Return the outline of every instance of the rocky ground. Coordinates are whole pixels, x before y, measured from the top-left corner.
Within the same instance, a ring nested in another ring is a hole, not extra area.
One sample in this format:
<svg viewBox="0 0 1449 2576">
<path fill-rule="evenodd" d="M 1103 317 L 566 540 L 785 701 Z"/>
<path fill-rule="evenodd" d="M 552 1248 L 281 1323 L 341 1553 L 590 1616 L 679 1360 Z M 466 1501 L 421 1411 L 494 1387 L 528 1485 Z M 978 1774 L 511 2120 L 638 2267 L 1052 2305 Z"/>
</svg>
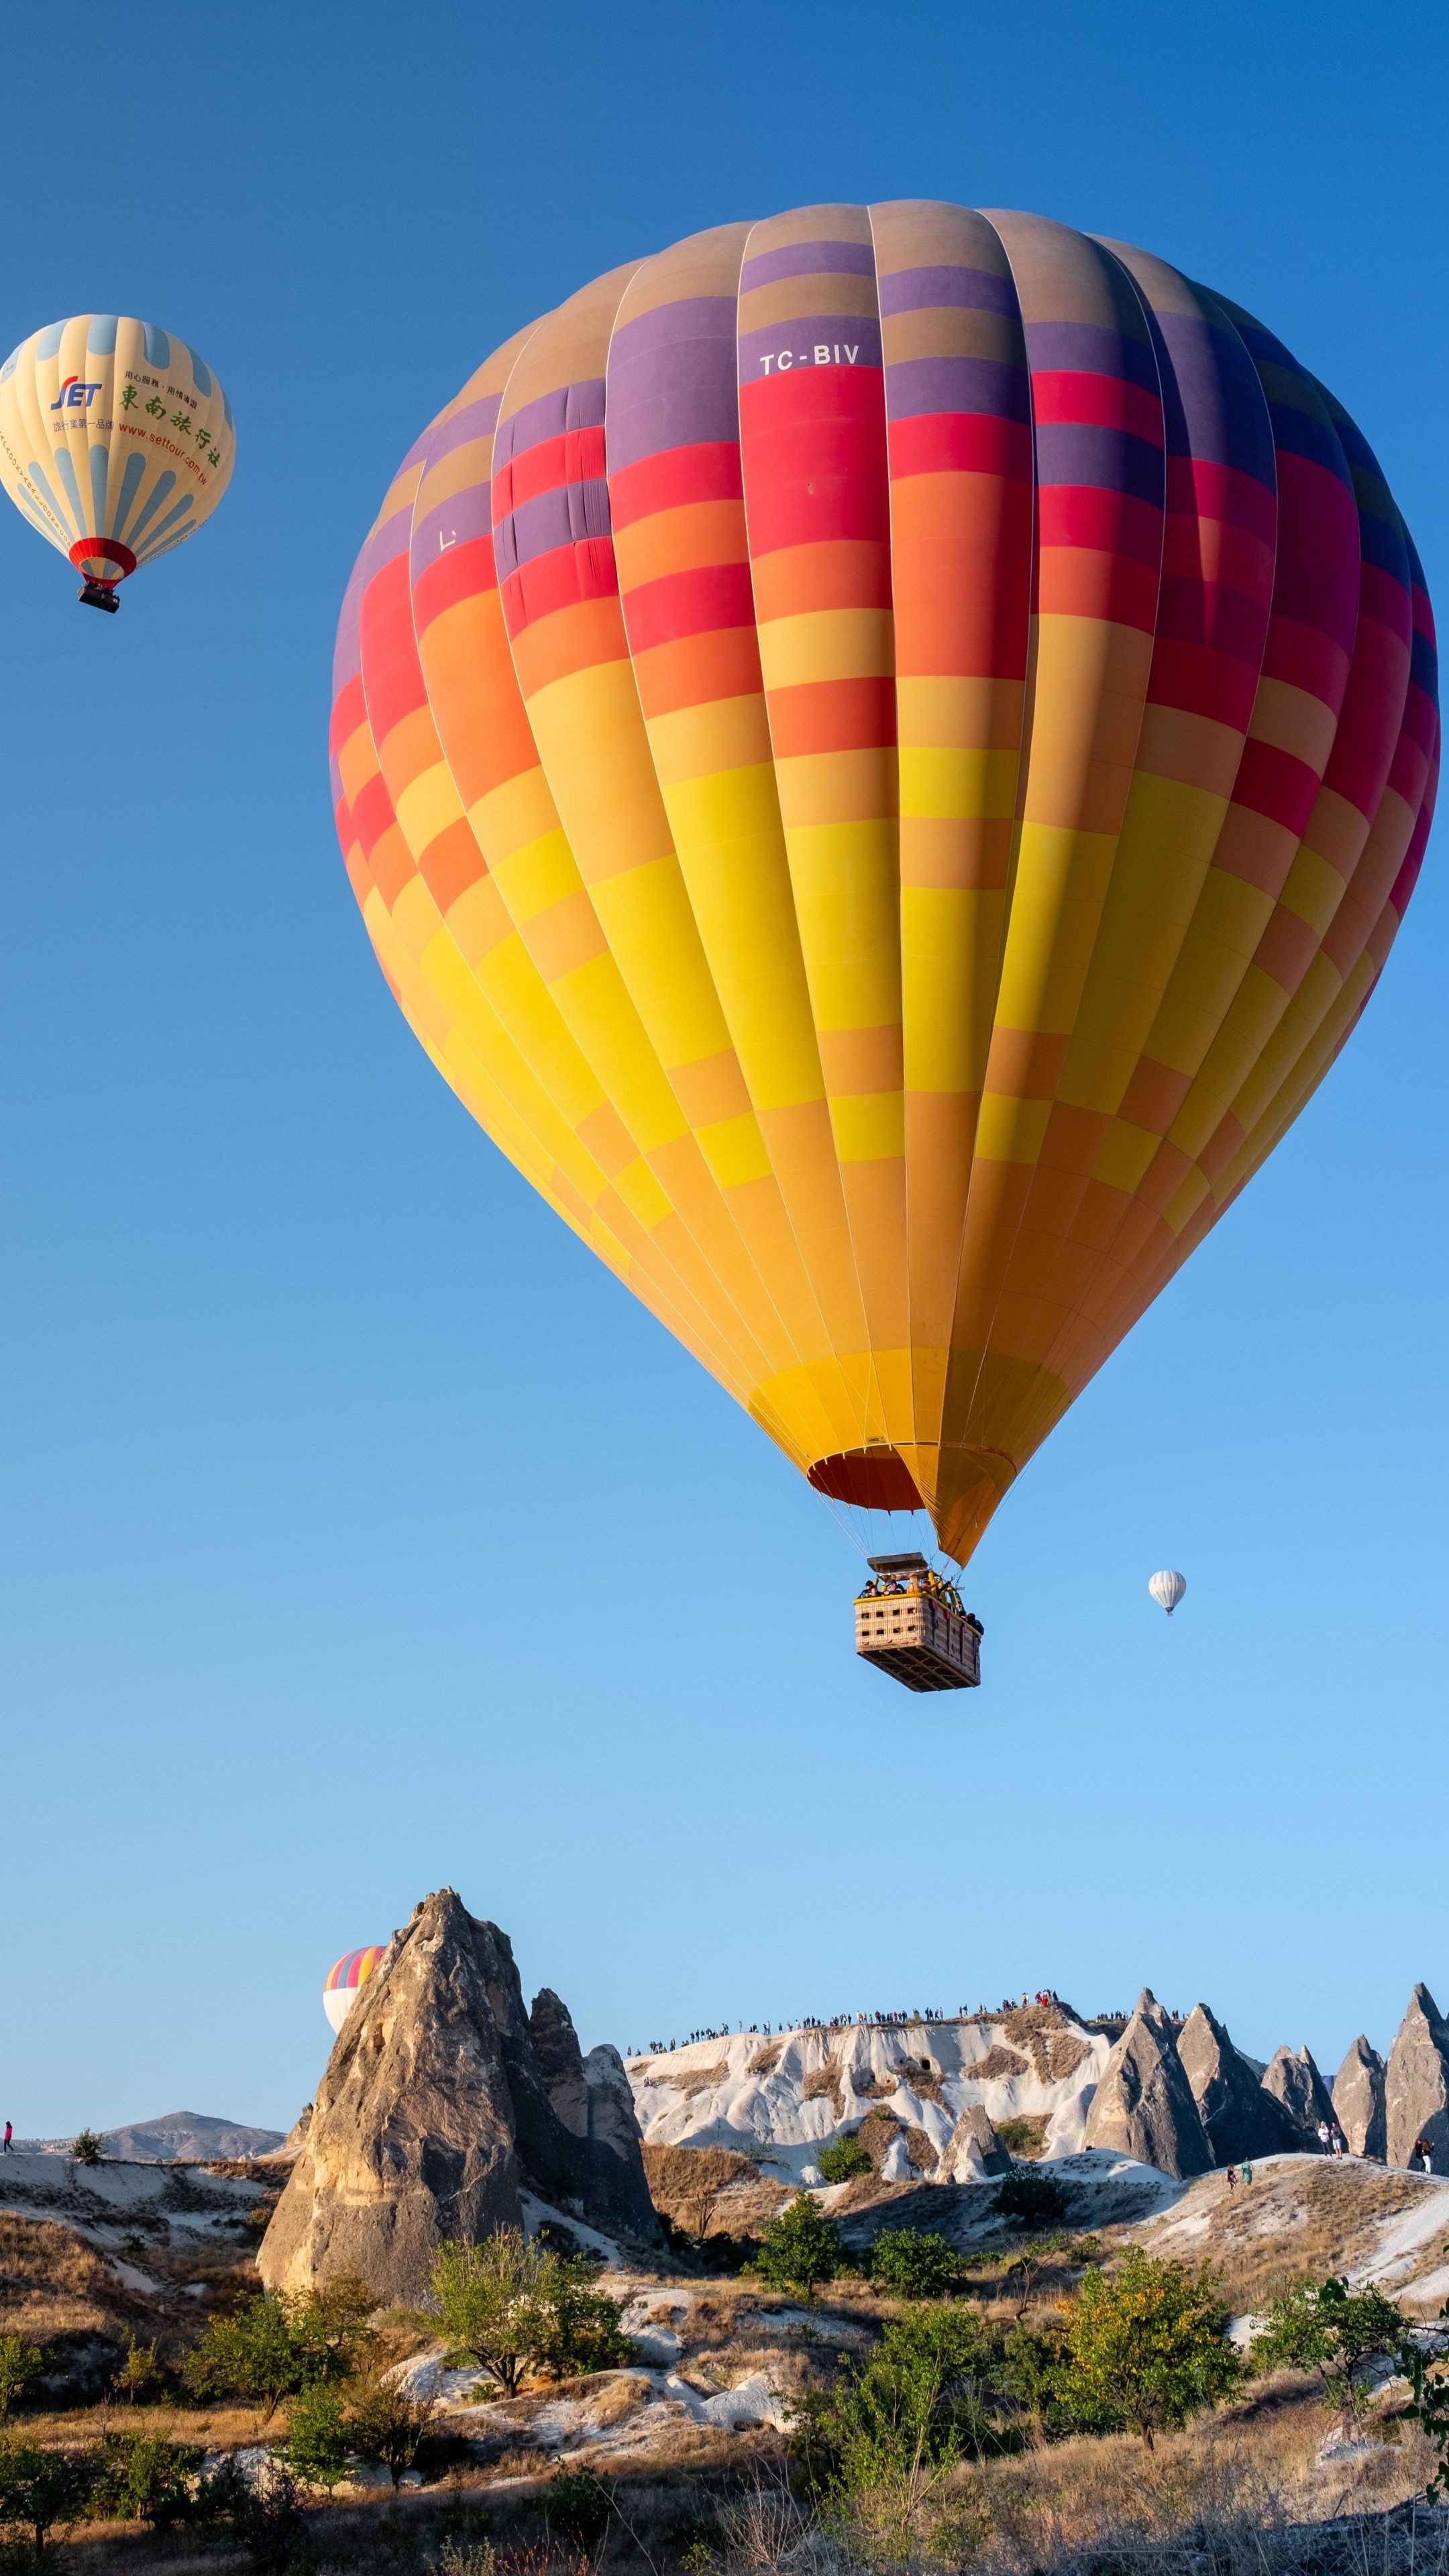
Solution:
<svg viewBox="0 0 1449 2576">
<path fill-rule="evenodd" d="M 565 2385 L 541 2379 L 503 2401 L 477 2371 L 449 2369 L 440 2344 L 405 2310 L 382 2320 L 402 2383 L 437 2409 L 422 2467 L 396 2496 L 370 2471 L 307 2517 L 322 2566 L 389 2568 L 488 2543 L 519 2560 L 522 2576 L 584 2576 L 546 2523 L 553 2474 L 590 2467 L 617 2483 L 618 2510 L 608 2551 L 662 2576 L 700 2576 L 699 2540 L 738 2519 L 759 2484 L 780 2503 L 791 2407 L 807 2389 L 827 2387 L 842 2357 L 867 2351 L 896 2304 L 857 2278 L 834 2283 L 811 2303 L 771 2293 L 749 2278 L 713 2274 L 687 2243 L 651 2262 L 587 2230 L 608 2256 L 599 2283 L 619 2300 L 638 2364 Z M 1074 2195 L 1066 2224 L 1043 2251 L 992 2219 L 990 2190 L 871 2179 L 820 2193 L 860 2254 L 883 2223 L 933 2226 L 964 2250 L 969 2296 L 993 2315 L 1042 2315 L 1079 2280 L 1085 2253 L 1107 2260 L 1126 2243 L 1217 2264 L 1240 2330 L 1285 2277 L 1338 2271 L 1383 2285 L 1410 2315 L 1435 2315 L 1449 2288 L 1449 2183 L 1360 2162 L 1274 2157 L 1231 2189 L 1222 2173 L 1176 2180 L 1096 2149 L 1052 2164 Z M 69 2352 L 71 2376 L 23 2419 L 26 2432 L 61 2444 L 94 2439 L 101 2420 L 257 2460 L 276 2431 L 243 2406 L 96 2407 L 100 2365 L 128 2332 L 159 2338 L 163 2355 L 180 2356 L 206 2316 L 255 2279 L 255 2225 L 277 2187 L 268 2170 L 114 2166 L 55 2172 L 56 2158 L 14 2159 L 0 2173 L 7 2323 Z M 1163 2439 L 1151 2460 L 1129 2439 L 1062 2442 L 972 2470 L 965 2479 L 985 2556 L 1010 2576 L 1132 2525 L 1140 2545 L 1165 2545 L 1184 2517 L 1251 2510 L 1275 2530 L 1395 2507 L 1420 2492 L 1431 2464 L 1405 2415 L 1403 2383 L 1380 2391 L 1371 2420 L 1345 2449 L 1308 2382 L 1282 2376 L 1200 2426 Z M 184 2543 L 101 2525 L 76 2536 L 76 2565 L 98 2576 L 193 2564 Z"/>
<path fill-rule="evenodd" d="M 1127 2246 L 1214 2265 L 1238 2341 L 1287 2282 L 1338 2275 L 1385 2290 L 1410 2321 L 1435 2318 L 1449 2295 L 1449 2174 L 1402 2171 L 1417 2138 L 1449 2165 L 1449 2031 L 1420 1987 L 1387 2062 L 1357 2040 L 1330 2094 L 1306 2049 L 1248 2060 L 1205 2005 L 1180 2021 L 1145 1992 L 1132 2015 L 1092 2025 L 1055 2000 L 972 2017 L 713 2037 L 625 2064 L 611 2047 L 582 2052 L 565 2006 L 546 1988 L 526 2007 L 508 1939 L 443 1890 L 415 1910 L 344 2023 L 313 2107 L 271 2158 L 193 2164 L 18 2155 L 0 2161 L 0 2331 L 47 2347 L 51 2365 L 19 2418 L 27 2435 L 66 2448 L 117 2425 L 151 2429 L 262 2474 L 283 2417 L 187 2402 L 178 2368 L 206 2321 L 267 2284 L 285 2297 L 353 2271 L 373 2290 L 379 2365 L 434 2412 L 418 2466 L 396 2493 L 361 2469 L 287 2544 L 298 2567 L 436 2566 L 440 2576 L 587 2576 L 602 2556 L 653 2576 L 850 2575 L 833 2544 L 804 2525 L 790 2481 L 790 2428 L 800 2401 L 869 2351 L 898 2307 L 863 2276 L 841 2277 L 811 2302 L 773 2294 L 743 2267 L 771 2218 L 804 2187 L 864 2273 L 880 2230 L 903 2225 L 940 2234 L 963 2260 L 965 2296 L 997 2323 L 1046 2324 L 1095 2261 L 1109 2266 Z M 1328 2419 L 1312 2380 L 1280 2374 L 1148 2452 L 1128 2437 L 1042 2442 L 953 2472 L 960 2560 L 1016 2576 L 1090 2557 L 1161 2562 L 1163 2576 L 1449 2575 L 1441 2524 L 1386 2521 L 1420 2494 L 1435 2463 L 1408 2412 L 1406 2383 L 1385 2378 L 1350 2440 Z M 500 2394 L 478 2370 L 453 2367 L 425 2312 L 428 2271 L 439 2243 L 517 2226 L 591 2257 L 636 2349 L 628 2366 Z M 91 2576 L 191 2564 L 184 2538 L 89 2526 L 72 2544 Z M 1067 2205 L 1034 2240 L 1011 2226 L 992 2185 L 1014 2165 L 1059 2184 Z M 597 2547 L 569 2534 L 558 2479 L 585 2471 L 613 2482 L 614 2515 Z M 109 2386 L 129 2340 L 154 2341 L 168 2380 L 166 2405 L 124 2409 Z M 821 2152 L 848 2138 L 865 2162 L 848 2181 L 821 2180 Z M 1323 2156 L 1318 2123 L 1332 2120 L 1364 2155 Z"/>
</svg>

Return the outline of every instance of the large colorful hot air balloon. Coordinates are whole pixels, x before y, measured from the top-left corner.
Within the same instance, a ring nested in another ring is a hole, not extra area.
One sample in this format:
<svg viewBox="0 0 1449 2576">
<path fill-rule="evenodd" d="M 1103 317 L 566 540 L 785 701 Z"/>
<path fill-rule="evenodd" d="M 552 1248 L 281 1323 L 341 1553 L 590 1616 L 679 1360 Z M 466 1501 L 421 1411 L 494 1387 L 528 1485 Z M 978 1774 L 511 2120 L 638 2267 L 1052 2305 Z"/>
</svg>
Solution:
<svg viewBox="0 0 1449 2576">
<path fill-rule="evenodd" d="M 963 1563 L 1023 1463 L 1285 1133 L 1346 1041 L 1381 971 L 1422 861 L 1439 751 L 1432 621 L 1414 548 L 1367 443 L 1336 401 L 1258 321 L 1152 256 L 1034 217 L 915 202 L 821 207 L 708 232 L 594 282 L 491 356 L 407 455 L 354 570 L 340 622 L 332 735 L 338 835 L 383 973 L 436 1066 L 515 1166 L 828 1496 L 929 1512 L 944 1550 Z"/>
<path fill-rule="evenodd" d="M 114 611 L 120 582 L 185 540 L 213 511 L 230 481 L 236 444 L 230 402 L 200 357 L 171 334 L 130 317 L 83 315 L 45 327 L 18 346 L 0 368 L 0 481 L 23 514 L 83 574 L 82 600 Z"/>
<path fill-rule="evenodd" d="M 323 1998 L 324 2009 L 334 2033 L 340 2030 L 362 1986 L 373 1973 L 385 1954 L 385 1945 L 371 1945 L 343 1955 L 332 1967 L 324 1981 Z"/>
</svg>

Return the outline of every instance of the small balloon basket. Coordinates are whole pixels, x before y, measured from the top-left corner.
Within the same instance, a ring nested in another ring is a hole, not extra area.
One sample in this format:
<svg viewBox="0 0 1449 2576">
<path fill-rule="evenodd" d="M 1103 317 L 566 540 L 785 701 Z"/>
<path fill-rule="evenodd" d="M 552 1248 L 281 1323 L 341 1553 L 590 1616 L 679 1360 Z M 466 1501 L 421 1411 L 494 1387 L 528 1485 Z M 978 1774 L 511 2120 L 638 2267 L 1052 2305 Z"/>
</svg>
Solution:
<svg viewBox="0 0 1449 2576">
<path fill-rule="evenodd" d="M 868 1558 L 873 1579 L 855 1599 L 856 1653 L 916 1693 L 979 1687 L 982 1622 L 964 1609 L 955 1586 L 934 1571 L 922 1554 L 912 1553 Z"/>
</svg>

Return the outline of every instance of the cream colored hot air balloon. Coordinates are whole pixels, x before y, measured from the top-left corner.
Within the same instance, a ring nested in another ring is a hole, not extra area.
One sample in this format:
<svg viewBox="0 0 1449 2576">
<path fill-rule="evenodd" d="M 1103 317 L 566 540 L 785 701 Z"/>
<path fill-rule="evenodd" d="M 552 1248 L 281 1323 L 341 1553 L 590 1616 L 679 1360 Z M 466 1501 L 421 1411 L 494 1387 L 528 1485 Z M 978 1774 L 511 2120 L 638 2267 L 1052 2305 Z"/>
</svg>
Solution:
<svg viewBox="0 0 1449 2576">
<path fill-rule="evenodd" d="M 0 481 L 23 514 L 83 575 L 82 602 L 114 612 L 120 582 L 185 540 L 212 513 L 230 481 L 235 451 L 234 423 L 228 398 L 198 355 L 173 335 L 132 317 L 82 315 L 46 326 L 21 343 L 0 368 Z"/>
<path fill-rule="evenodd" d="M 1148 1592 L 1170 1617 L 1185 1594 L 1187 1588 L 1185 1579 L 1179 1571 L 1165 1569 L 1157 1572 L 1149 1579 Z"/>
</svg>

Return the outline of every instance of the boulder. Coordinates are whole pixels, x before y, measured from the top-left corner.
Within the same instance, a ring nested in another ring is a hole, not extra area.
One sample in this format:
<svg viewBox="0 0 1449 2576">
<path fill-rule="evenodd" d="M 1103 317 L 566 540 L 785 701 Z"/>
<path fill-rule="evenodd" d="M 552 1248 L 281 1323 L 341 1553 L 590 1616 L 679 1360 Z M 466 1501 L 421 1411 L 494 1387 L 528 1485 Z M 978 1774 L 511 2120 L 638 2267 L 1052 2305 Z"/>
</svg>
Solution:
<svg viewBox="0 0 1449 2576">
<path fill-rule="evenodd" d="M 973 2103 L 962 2110 L 938 2162 L 934 2179 L 939 2182 L 969 2183 L 1008 2172 L 1012 2161 L 984 2107 Z"/>
<path fill-rule="evenodd" d="M 1432 2147 L 1432 2171 L 1449 2173 L 1449 2032 L 1425 1984 L 1415 1985 L 1410 2003 L 1391 2050 L 1386 2071 L 1385 2090 L 1387 2162 L 1392 2166 L 1407 2168 L 1417 2138 L 1426 2137 Z"/>
<path fill-rule="evenodd" d="M 1150 1990 L 1144 1989 L 1133 2015 L 1111 2051 L 1087 2113 L 1083 2148 L 1102 2148 L 1137 2159 L 1181 2179 L 1208 2171 L 1214 2159 L 1184 2067 L 1179 2057 L 1171 2021 Z"/>
<path fill-rule="evenodd" d="M 1214 2165 L 1220 2167 L 1298 2147 L 1299 2142 L 1293 2124 L 1285 2119 L 1281 2104 L 1264 2090 L 1250 2063 L 1234 2048 L 1229 2033 L 1207 2006 L 1199 2002 L 1177 2035 L 1177 2052 L 1195 2101 Z"/>
<path fill-rule="evenodd" d="M 526 2014 L 510 1943 L 498 1927 L 472 1918 L 452 1890 L 425 1899 L 364 1984 L 337 2037 L 301 2148 L 260 2250 L 259 2269 L 269 2288 L 305 2289 L 342 2273 L 358 2273 L 384 2302 L 417 2303 L 437 2247 L 448 2238 L 475 2242 L 499 2226 L 521 2226 L 524 2188 L 571 2215 L 655 2242 L 658 2230 L 645 2182 L 639 2138 L 620 2131 L 616 2085 L 590 2087 L 571 2022 L 555 1996 L 539 1995 L 535 2022 Z M 608 2101 L 604 2120 L 591 2126 L 590 2105 L 597 2091 Z"/>
<path fill-rule="evenodd" d="M 1284 2045 L 1277 2050 L 1262 2079 L 1263 2090 L 1282 2106 L 1297 2133 L 1297 2143 L 1317 2151 L 1322 2145 L 1316 2134 L 1320 2123 L 1333 2124 L 1333 2103 L 1323 2079 L 1306 2045 L 1296 2055 Z"/>
<path fill-rule="evenodd" d="M 1351 2155 L 1383 2161 L 1387 2160 L 1386 2073 L 1384 2062 L 1361 2033 L 1351 2045 L 1335 2079 L 1332 2096 L 1334 2113 Z"/>
</svg>

